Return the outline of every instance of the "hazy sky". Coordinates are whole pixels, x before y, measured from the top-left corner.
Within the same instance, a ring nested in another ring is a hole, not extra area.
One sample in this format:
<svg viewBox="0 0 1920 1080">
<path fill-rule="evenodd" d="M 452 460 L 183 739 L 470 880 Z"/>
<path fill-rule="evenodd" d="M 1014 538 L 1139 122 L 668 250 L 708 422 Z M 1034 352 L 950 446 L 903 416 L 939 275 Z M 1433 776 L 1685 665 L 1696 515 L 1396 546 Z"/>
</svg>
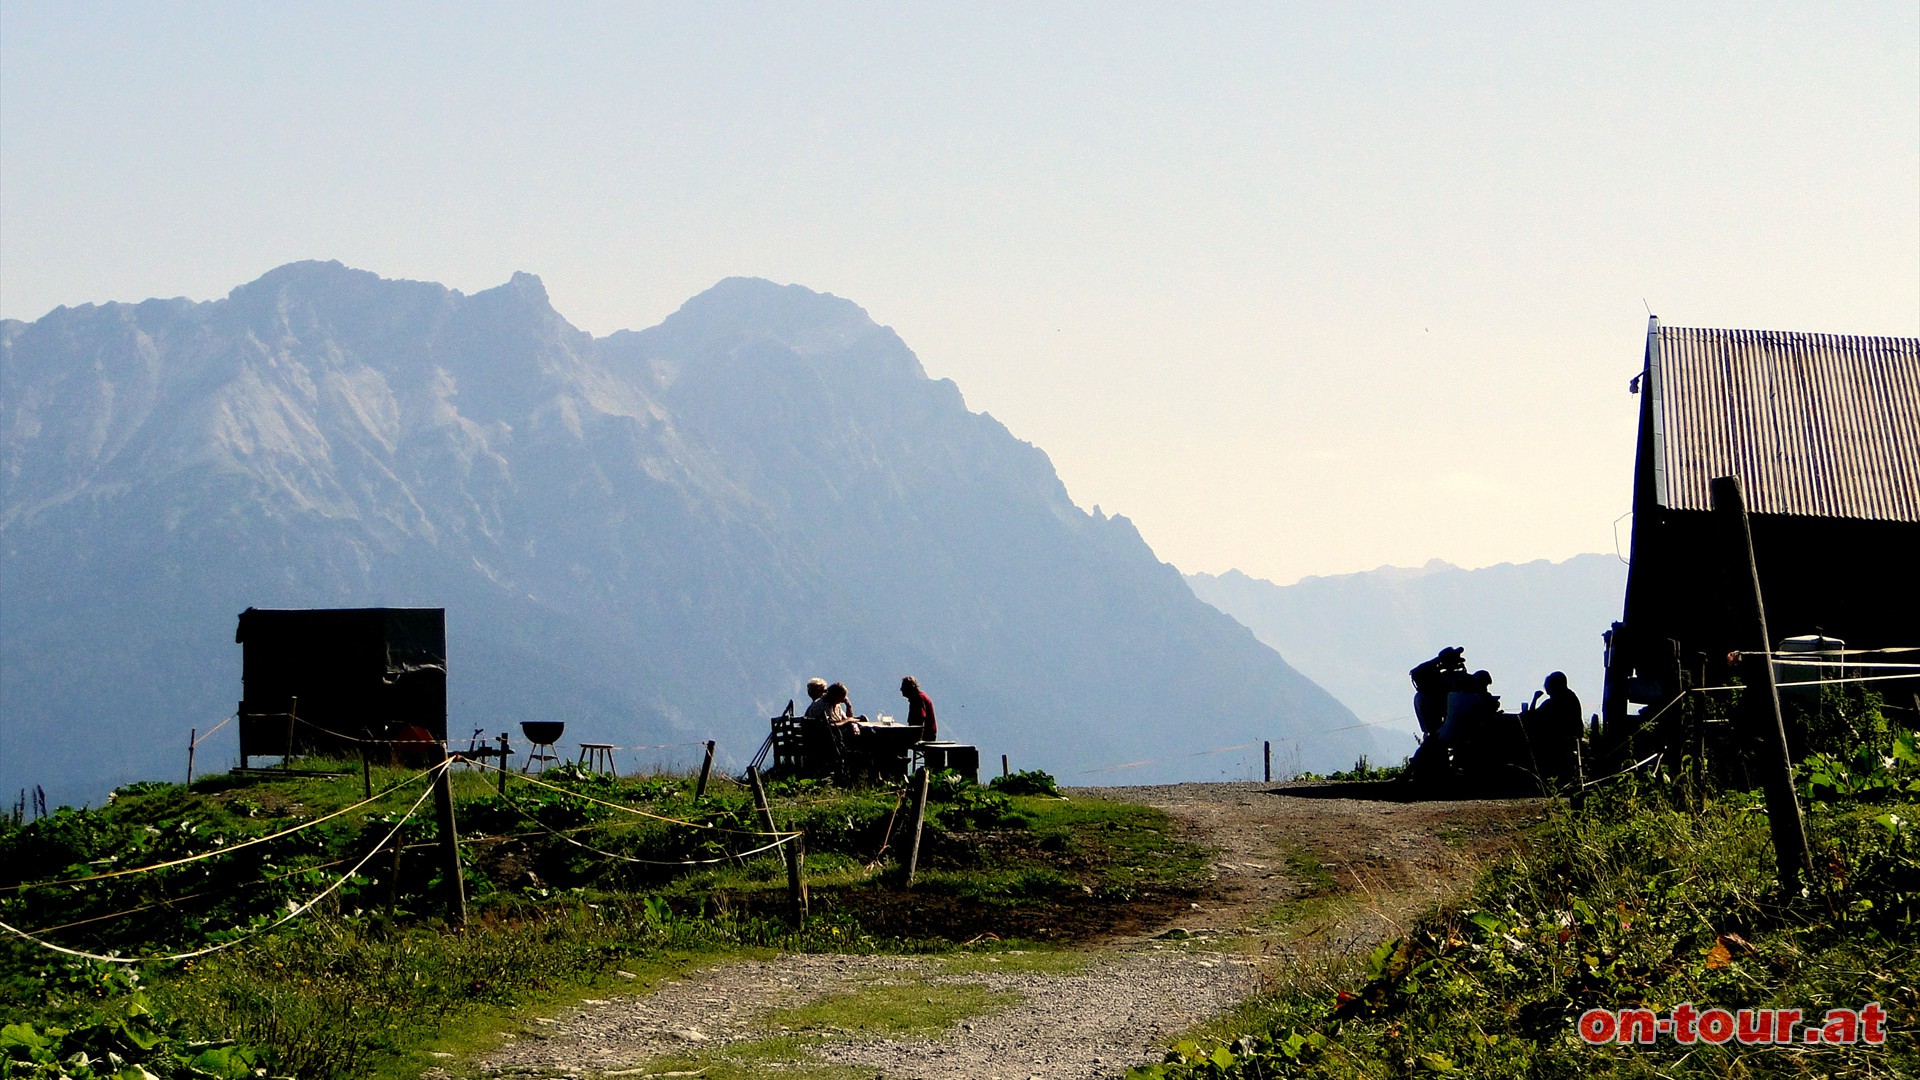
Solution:
<svg viewBox="0 0 1920 1080">
<path fill-rule="evenodd" d="M 1614 549 L 1615 519 L 1628 508 L 1634 401 L 1625 388 L 1641 357 L 1647 304 L 1669 324 L 1909 335 L 1920 333 L 1920 4 L 1195 4 L 83 4 L 7 0 L 0 8 L 0 314 L 32 320 L 59 304 L 179 295 L 211 299 L 283 262 L 314 257 L 476 292 L 524 269 L 542 276 L 559 311 L 593 333 L 650 325 L 724 275 L 753 274 L 849 297 L 899 332 L 930 370 L 1050 454 L 1076 502 L 1131 516 L 1160 556 L 1187 570 L 1239 569 L 1278 580 L 1444 558 L 1467 566 Z"/>
</svg>

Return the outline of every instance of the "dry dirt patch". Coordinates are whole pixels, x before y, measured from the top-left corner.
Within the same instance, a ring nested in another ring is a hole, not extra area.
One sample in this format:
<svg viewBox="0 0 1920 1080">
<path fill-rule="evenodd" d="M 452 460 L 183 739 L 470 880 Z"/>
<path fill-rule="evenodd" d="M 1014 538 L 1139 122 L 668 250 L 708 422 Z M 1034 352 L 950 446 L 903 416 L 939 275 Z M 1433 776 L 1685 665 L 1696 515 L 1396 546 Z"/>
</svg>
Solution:
<svg viewBox="0 0 1920 1080">
<path fill-rule="evenodd" d="M 1163 808 L 1196 841 L 1217 851 L 1202 897 L 1169 924 L 1090 943 L 1085 969 L 1072 972 L 1014 970 L 953 972 L 937 958 L 791 955 L 717 966 L 646 995 L 587 1003 L 527 1026 L 476 1066 L 488 1076 L 579 1077 L 644 1074 L 646 1063 L 671 1054 L 719 1049 L 780 1035 L 772 1019 L 779 1011 L 878 980 L 910 996 L 914 987 L 942 982 L 984 986 L 1014 1003 L 932 1035 L 885 1038 L 846 1033 L 808 1047 L 808 1059 L 896 1080 L 981 1080 L 995 1077 L 1102 1078 L 1156 1057 L 1166 1039 L 1228 1009 L 1258 989 L 1262 970 L 1316 956 L 1349 954 L 1396 934 L 1412 915 L 1458 891 L 1521 826 L 1542 814 L 1540 802 L 1519 800 L 1411 803 L 1289 797 L 1273 784 L 1228 783 L 1085 789 L 1092 794 Z M 1316 901 L 1310 916 L 1292 920 L 1274 916 L 1302 899 Z M 793 1075 L 793 1068 L 768 1066 L 765 1075 Z"/>
</svg>

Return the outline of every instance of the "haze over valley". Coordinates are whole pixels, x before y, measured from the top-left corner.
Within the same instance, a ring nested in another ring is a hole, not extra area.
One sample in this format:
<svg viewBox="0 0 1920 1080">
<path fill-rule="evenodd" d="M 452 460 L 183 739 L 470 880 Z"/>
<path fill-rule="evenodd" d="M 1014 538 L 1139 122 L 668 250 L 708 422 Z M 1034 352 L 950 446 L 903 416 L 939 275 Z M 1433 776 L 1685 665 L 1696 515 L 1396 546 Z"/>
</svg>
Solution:
<svg viewBox="0 0 1920 1080">
<path fill-rule="evenodd" d="M 1588 554 L 1557 562 L 1543 560 L 1466 570 L 1436 559 L 1418 568 L 1385 567 L 1365 573 L 1309 577 L 1285 586 L 1238 573 L 1187 575 L 1196 594 L 1251 628 L 1257 636 L 1352 709 L 1376 731 L 1392 763 L 1416 746 L 1408 670 L 1443 647 L 1464 646 L 1469 667 L 1491 671 L 1504 708 L 1513 711 L 1529 701 L 1549 672 L 1562 669 L 1591 711 L 1598 711 L 1603 668 L 1601 634 L 1619 617 L 1627 567 L 1615 554 Z"/>
</svg>

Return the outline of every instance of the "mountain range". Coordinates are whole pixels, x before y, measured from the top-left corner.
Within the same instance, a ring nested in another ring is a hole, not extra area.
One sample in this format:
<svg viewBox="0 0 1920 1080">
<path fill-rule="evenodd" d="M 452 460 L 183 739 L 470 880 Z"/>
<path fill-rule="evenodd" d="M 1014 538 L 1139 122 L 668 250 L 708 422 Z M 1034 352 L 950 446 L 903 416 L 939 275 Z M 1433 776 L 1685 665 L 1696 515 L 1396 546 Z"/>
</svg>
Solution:
<svg viewBox="0 0 1920 1080">
<path fill-rule="evenodd" d="M 793 286 L 735 277 L 693 298 L 657 327 L 596 337 L 569 325 L 531 274 L 474 294 L 320 262 L 285 265 L 215 301 L 163 300 L 62 307 L 33 322 L 0 322 L 0 792 L 41 783 L 57 801 L 96 800 L 115 783 L 181 774 L 189 729 L 214 727 L 241 694 L 234 619 L 246 607 L 432 606 L 448 609 L 450 732 L 515 730 L 518 720 L 564 719 L 568 738 L 656 748 L 624 753 L 622 764 L 691 758 L 690 744 L 711 736 L 737 768 L 808 675 L 847 681 L 859 712 L 900 712 L 899 676 L 915 673 L 939 706 L 943 734 L 1073 782 L 1194 779 L 1254 767 L 1259 739 L 1279 740 L 1309 768 L 1348 763 L 1374 745 L 1351 712 L 1234 620 L 1200 601 L 1125 518 L 1075 506 L 1044 452 L 968 406 L 952 381 L 930 379 L 906 344 L 851 301 Z M 200 749 L 202 770 L 232 758 L 231 727 Z"/>
<path fill-rule="evenodd" d="M 1419 568 L 1384 567 L 1370 572 L 1306 578 L 1285 586 L 1232 571 L 1220 575 L 1192 574 L 1187 579 L 1195 594 L 1234 617 L 1352 709 L 1380 736 L 1394 762 L 1415 747 L 1409 670 L 1444 647 L 1462 646 L 1469 669 L 1488 669 L 1509 712 L 1528 702 L 1550 671 L 1563 670 L 1591 713 L 1598 711 L 1603 665 L 1601 635 L 1619 615 L 1627 567 L 1616 555 L 1585 554 L 1557 562 L 1543 560 L 1466 570 L 1436 559 Z"/>
</svg>

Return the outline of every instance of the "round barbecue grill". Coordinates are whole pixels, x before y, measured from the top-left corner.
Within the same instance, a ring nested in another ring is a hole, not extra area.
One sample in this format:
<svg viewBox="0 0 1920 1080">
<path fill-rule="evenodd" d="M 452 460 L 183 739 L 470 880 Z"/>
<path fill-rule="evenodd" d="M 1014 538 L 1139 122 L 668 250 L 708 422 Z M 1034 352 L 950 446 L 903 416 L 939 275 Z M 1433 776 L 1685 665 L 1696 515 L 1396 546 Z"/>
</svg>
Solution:
<svg viewBox="0 0 1920 1080">
<path fill-rule="evenodd" d="M 564 721 L 522 721 L 521 726 L 523 733 L 532 745 L 522 769 L 523 773 L 528 772 L 535 760 L 540 761 L 543 771 L 549 764 L 557 762 L 558 758 L 555 746 L 565 727 Z"/>
<path fill-rule="evenodd" d="M 523 721 L 520 725 L 525 736 L 531 743 L 550 746 L 555 744 L 564 731 L 565 723 L 561 721 Z"/>
</svg>

